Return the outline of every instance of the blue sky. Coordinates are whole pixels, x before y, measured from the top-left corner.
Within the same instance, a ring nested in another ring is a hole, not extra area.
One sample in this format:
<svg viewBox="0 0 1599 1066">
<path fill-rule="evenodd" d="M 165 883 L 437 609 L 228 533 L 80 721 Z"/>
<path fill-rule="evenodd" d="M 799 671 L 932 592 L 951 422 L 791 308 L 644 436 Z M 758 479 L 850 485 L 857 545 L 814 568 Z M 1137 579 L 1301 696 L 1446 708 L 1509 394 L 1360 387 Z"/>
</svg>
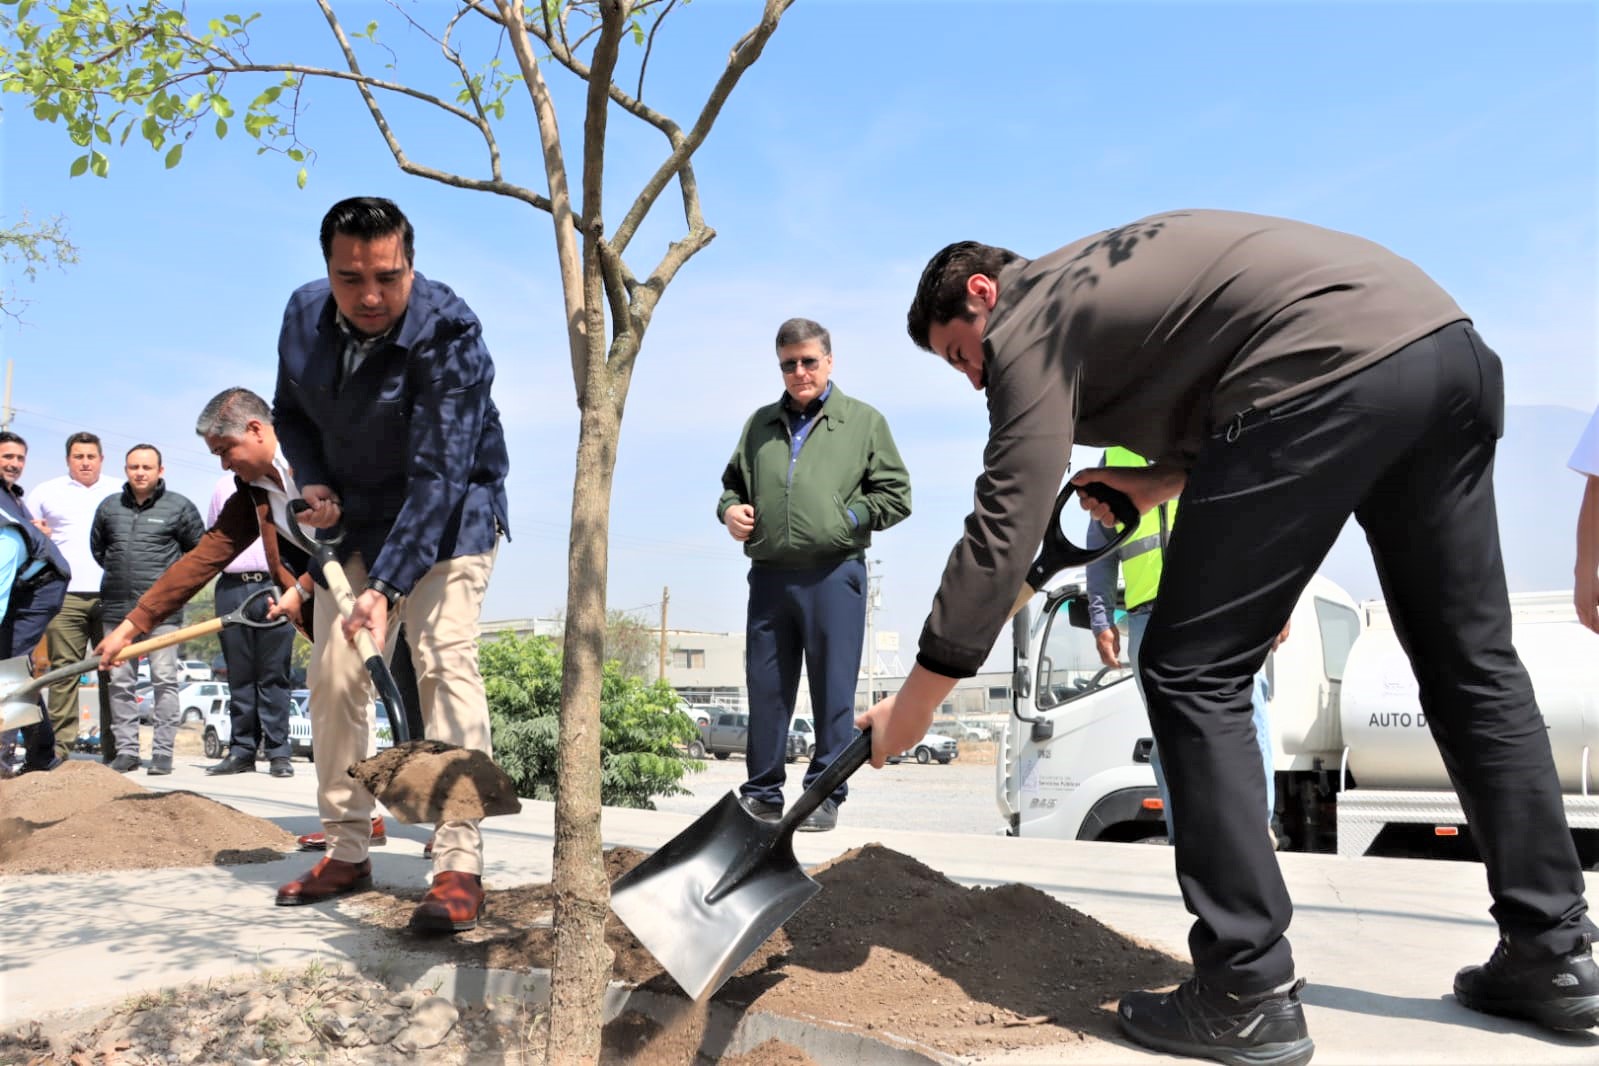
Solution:
<svg viewBox="0 0 1599 1066">
<path fill-rule="evenodd" d="M 1513 431 L 1505 446 L 1519 495 L 1506 518 L 1507 561 L 1518 588 L 1567 587 L 1578 483 L 1563 461 L 1599 395 L 1599 116 L 1594 3 L 853 3 L 800 0 L 732 97 L 696 164 L 706 219 L 720 234 L 667 291 L 638 364 L 624 426 L 613 506 L 610 605 L 623 609 L 655 604 L 669 585 L 672 625 L 725 631 L 743 628 L 746 564 L 713 515 L 721 471 L 747 413 L 780 391 L 770 340 L 781 319 L 805 314 L 833 330 L 836 382 L 886 413 L 913 475 L 914 515 L 877 539 L 884 603 L 878 621 L 911 648 L 969 501 L 986 423 L 981 397 L 904 337 L 904 312 L 922 263 L 943 243 L 972 236 L 1034 255 L 1155 210 L 1218 207 L 1288 215 L 1370 236 L 1418 262 L 1452 292 L 1506 362 Z M 113 153 L 109 180 L 67 177 L 75 147 L 8 97 L 0 131 L 0 217 L 66 215 L 81 263 L 6 287 L 29 301 L 22 323 L 0 323 L 0 344 L 14 365 L 15 426 L 34 447 L 25 485 L 62 473 L 60 441 L 79 427 L 100 432 L 114 458 L 139 439 L 164 448 L 171 487 L 204 500 L 216 470 L 191 427 L 203 400 L 230 384 L 271 391 L 278 323 L 289 290 L 321 272 L 315 227 L 330 202 L 355 193 L 393 196 L 418 227 L 418 270 L 457 289 L 484 319 L 512 456 L 512 529 L 485 606 L 490 619 L 552 613 L 562 607 L 576 418 L 548 217 L 521 204 L 400 175 L 349 85 L 315 84 L 300 133 L 318 153 L 303 192 L 286 160 L 256 156 L 247 137 L 196 135 L 175 171 L 137 142 Z M 751 0 L 697 0 L 668 19 L 650 63 L 645 99 L 686 125 L 758 4 Z M 337 50 L 313 5 L 262 0 L 253 54 L 334 66 Z M 482 146 L 416 106 L 395 105 L 389 117 L 414 159 L 476 175 L 485 171 Z M 613 112 L 608 217 L 617 221 L 663 152 L 660 136 Z M 337 4 L 347 25 L 378 19 L 404 78 L 444 88 L 436 54 L 386 3 Z M 529 107 L 515 96 L 501 134 L 509 179 L 543 189 Z M 629 256 L 641 275 L 682 228 L 675 196 L 665 195 Z M 1326 568 L 1360 597 L 1377 595 L 1369 561 L 1348 533 Z M 575 81 L 549 65 L 575 174 L 581 125 Z M 198 17 L 247 9 L 194 3 Z M 474 37 L 467 58 L 485 58 L 493 43 Z M 401 4 L 420 19 L 444 4 Z M 238 83 L 236 100 L 265 85 Z"/>
</svg>

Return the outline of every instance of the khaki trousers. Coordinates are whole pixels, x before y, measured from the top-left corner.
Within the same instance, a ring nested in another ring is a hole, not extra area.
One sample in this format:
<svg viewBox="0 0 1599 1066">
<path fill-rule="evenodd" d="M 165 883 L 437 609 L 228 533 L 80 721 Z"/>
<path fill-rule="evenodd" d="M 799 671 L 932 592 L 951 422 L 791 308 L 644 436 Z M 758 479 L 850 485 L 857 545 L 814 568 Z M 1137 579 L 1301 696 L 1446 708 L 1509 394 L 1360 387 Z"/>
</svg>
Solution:
<svg viewBox="0 0 1599 1066">
<path fill-rule="evenodd" d="M 389 621 L 391 633 L 398 620 L 404 622 L 414 659 L 426 738 L 492 754 L 487 699 L 477 660 L 477 622 L 496 553 L 492 551 L 441 561 L 428 570 L 408 595 L 398 601 Z M 314 646 L 308 670 L 310 709 L 320 812 L 331 858 L 358 863 L 367 857 L 375 798 L 346 772 L 349 766 L 368 756 L 371 743 L 373 687 L 358 651 L 343 635 L 333 597 L 320 587 L 314 599 Z M 438 823 L 434 843 L 433 871 L 482 872 L 482 841 L 476 820 Z M 346 575 L 357 594 L 366 587 L 367 574 L 363 559 L 355 554 L 344 564 Z M 389 718 L 404 714 L 404 708 L 388 708 Z"/>
</svg>

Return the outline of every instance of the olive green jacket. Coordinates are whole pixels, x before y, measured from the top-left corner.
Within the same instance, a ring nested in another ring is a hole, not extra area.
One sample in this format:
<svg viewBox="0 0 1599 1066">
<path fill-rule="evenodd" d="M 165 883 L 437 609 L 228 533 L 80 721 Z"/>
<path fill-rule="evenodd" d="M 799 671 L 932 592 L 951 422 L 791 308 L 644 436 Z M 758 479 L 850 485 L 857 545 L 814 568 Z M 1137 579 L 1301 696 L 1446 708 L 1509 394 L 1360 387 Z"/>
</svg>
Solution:
<svg viewBox="0 0 1599 1066">
<path fill-rule="evenodd" d="M 743 547 L 746 555 L 758 565 L 792 568 L 817 567 L 863 556 L 874 530 L 886 529 L 910 515 L 911 495 L 909 476 L 883 416 L 873 407 L 847 396 L 834 383 L 792 466 L 790 429 L 782 401 L 759 408 L 746 423 L 738 445 L 722 476 L 723 491 L 716 510 L 719 522 L 732 504 L 749 503 L 755 508 L 755 528 Z"/>
</svg>

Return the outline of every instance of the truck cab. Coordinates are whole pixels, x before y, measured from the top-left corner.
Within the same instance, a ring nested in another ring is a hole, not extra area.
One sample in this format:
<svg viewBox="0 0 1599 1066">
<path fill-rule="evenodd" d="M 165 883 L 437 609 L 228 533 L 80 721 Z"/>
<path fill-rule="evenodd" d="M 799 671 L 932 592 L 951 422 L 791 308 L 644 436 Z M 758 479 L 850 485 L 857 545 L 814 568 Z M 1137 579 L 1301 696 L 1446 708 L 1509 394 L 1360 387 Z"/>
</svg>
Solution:
<svg viewBox="0 0 1599 1066">
<path fill-rule="evenodd" d="M 1153 741 L 1143 700 L 1129 666 L 1104 667 L 1088 626 L 1087 598 L 1080 570 L 1036 598 L 1014 621 L 1014 711 L 1001 735 L 996 767 L 998 805 L 1009 835 L 1085 840 L 1166 842 L 1166 830 L 1150 759 Z M 1340 750 L 1339 697 L 1344 667 L 1362 625 L 1360 608 L 1338 585 L 1318 576 L 1310 583 L 1291 616 L 1291 637 L 1266 659 L 1274 768 L 1278 771 L 1280 821 L 1288 839 L 1306 847 L 1325 846 L 1333 821 L 1327 797 L 1298 787 L 1300 780 L 1335 779 Z"/>
</svg>

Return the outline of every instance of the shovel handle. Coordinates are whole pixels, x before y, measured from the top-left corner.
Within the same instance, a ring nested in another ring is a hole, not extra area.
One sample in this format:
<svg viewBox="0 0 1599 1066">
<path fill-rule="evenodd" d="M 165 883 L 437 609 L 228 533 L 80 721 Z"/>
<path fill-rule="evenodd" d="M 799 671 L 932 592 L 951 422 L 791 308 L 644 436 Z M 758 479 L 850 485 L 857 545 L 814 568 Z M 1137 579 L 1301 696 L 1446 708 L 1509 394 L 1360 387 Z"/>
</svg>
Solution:
<svg viewBox="0 0 1599 1066">
<path fill-rule="evenodd" d="M 837 787 L 869 761 L 872 749 L 870 730 L 858 731 L 851 743 L 838 753 L 810 787 L 806 789 L 784 815 L 779 824 L 779 835 L 790 833 L 825 801 Z"/>
<path fill-rule="evenodd" d="M 125 646 L 112 660 L 119 664 L 142 656 L 150 651 L 157 650 L 218 632 L 224 627 L 223 618 L 214 618 L 208 621 L 185 627 L 163 635 Z M 64 665 L 32 679 L 28 686 L 14 695 L 20 695 L 24 692 L 35 692 L 58 681 L 78 676 L 92 669 L 97 669 L 101 661 L 100 656 L 93 656 L 70 664 Z"/>
</svg>

